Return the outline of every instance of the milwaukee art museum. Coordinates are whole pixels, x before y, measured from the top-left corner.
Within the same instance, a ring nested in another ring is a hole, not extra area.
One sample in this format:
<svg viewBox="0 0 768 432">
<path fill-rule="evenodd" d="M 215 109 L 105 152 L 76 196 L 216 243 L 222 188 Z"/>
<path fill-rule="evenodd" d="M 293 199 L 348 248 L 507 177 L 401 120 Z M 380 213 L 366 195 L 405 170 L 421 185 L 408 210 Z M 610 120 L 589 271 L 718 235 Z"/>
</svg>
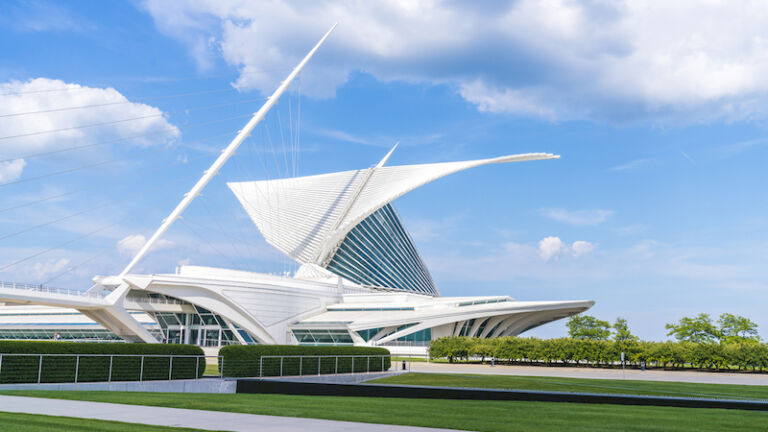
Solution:
<svg viewBox="0 0 768 432">
<path fill-rule="evenodd" d="M 330 34 L 335 24 L 301 61 L 210 166 L 119 275 L 93 278 L 94 285 L 86 292 L 12 283 L 0 283 L 0 301 L 9 304 L 0 308 L 0 339 L 55 339 L 197 344 L 208 348 L 231 344 L 287 344 L 385 346 L 394 352 L 425 352 L 430 340 L 449 335 L 489 338 L 517 335 L 531 328 L 587 310 L 593 301 L 517 301 L 507 296 L 473 297 L 443 297 L 392 203 L 404 194 L 450 174 L 484 165 L 558 158 L 553 154 L 533 153 L 470 161 L 396 166 L 386 165 L 393 149 L 377 165 L 364 169 L 296 178 L 232 183 L 228 185 L 267 242 L 300 264 L 299 270 L 290 277 L 211 267 L 181 266 L 172 274 L 135 274 L 133 268 L 209 183 L 277 101 Z"/>
<path fill-rule="evenodd" d="M 0 337 L 51 339 L 58 332 L 63 339 L 185 343 L 214 347 L 230 344 L 290 344 L 384 346 L 395 352 L 423 352 L 431 339 L 452 335 L 490 338 L 517 335 L 528 329 L 587 310 L 593 301 L 517 301 L 507 296 L 475 297 L 443 297 L 394 207 L 395 199 L 421 186 L 451 174 L 483 165 L 557 158 L 552 154 L 534 153 L 471 161 L 397 166 L 385 166 L 388 156 L 371 168 L 304 177 L 227 184 L 267 242 L 302 265 L 293 277 L 198 266 L 180 266 L 175 273 L 96 277 L 94 287 L 84 294 L 51 289 L 4 285 L 0 289 L 0 301 L 49 306 L 44 308 L 6 306 L 0 309 Z"/>
</svg>

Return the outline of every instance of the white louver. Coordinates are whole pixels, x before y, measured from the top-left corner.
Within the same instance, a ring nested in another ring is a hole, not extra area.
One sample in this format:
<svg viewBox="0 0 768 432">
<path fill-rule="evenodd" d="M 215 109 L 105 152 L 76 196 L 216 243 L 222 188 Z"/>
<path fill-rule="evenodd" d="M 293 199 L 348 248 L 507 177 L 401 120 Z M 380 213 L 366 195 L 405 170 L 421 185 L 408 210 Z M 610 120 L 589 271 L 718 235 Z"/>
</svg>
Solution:
<svg viewBox="0 0 768 432">
<path fill-rule="evenodd" d="M 558 158 L 559 156 L 546 153 L 531 153 L 470 161 L 398 166 L 378 166 L 361 170 L 285 179 L 260 181 L 227 183 L 229 187 L 237 197 L 268 243 L 300 263 L 325 264 L 347 233 L 369 215 L 397 198 L 414 189 L 439 178 L 467 169 L 489 164 Z"/>
</svg>

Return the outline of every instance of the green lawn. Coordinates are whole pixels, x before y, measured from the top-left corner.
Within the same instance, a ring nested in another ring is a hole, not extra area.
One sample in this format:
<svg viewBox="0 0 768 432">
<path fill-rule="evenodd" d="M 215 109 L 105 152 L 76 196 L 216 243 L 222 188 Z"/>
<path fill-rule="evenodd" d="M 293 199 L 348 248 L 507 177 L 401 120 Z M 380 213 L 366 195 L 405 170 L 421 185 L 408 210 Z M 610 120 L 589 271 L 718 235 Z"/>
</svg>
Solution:
<svg viewBox="0 0 768 432">
<path fill-rule="evenodd" d="M 544 377 L 497 375 L 410 373 L 371 381 L 369 383 L 485 388 L 596 393 L 647 395 L 740 399 L 759 399 L 768 400 L 768 386 L 759 386 L 646 381 Z"/>
<path fill-rule="evenodd" d="M 114 431 L 118 432 L 129 431 L 183 431 L 188 432 L 194 429 L 175 428 L 132 424 L 126 423 L 96 420 L 78 419 L 74 418 L 0 412 L 0 424 L 3 432 L 45 432 L 55 430 L 64 430 L 91 431 L 95 432 L 104 431 Z"/>
<path fill-rule="evenodd" d="M 206 364 L 205 370 L 204 371 L 204 375 L 207 376 L 220 376 L 220 373 L 219 366 L 215 364 Z"/>
<path fill-rule="evenodd" d="M 196 409 L 380 423 L 488 431 L 681 431 L 768 431 L 768 412 L 710 409 L 698 409 L 534 402 L 406 399 L 388 398 L 238 394 L 181 394 L 98 392 L 7 391 L 1 393 L 21 395 Z"/>
</svg>

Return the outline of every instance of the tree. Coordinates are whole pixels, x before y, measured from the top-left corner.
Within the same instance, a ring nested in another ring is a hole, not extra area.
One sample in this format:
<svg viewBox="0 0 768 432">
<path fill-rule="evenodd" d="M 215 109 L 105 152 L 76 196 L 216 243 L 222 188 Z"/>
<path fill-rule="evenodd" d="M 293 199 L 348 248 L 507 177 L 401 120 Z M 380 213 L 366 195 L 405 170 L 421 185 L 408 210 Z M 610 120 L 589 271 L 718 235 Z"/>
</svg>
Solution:
<svg viewBox="0 0 768 432">
<path fill-rule="evenodd" d="M 667 336 L 674 336 L 677 340 L 682 341 L 701 343 L 709 343 L 719 341 L 722 336 L 720 330 L 715 325 L 709 315 L 703 313 L 698 315 L 694 318 L 684 317 L 676 324 L 667 324 L 666 328 L 668 331 Z"/>
<path fill-rule="evenodd" d="M 723 342 L 727 343 L 738 342 L 745 342 L 750 341 L 759 342 L 760 340 L 757 329 L 757 324 L 753 322 L 748 318 L 727 313 L 722 313 L 718 319 L 719 331 Z"/>
<path fill-rule="evenodd" d="M 634 342 L 638 340 L 638 338 L 630 332 L 626 319 L 617 316 L 615 323 L 613 324 L 614 336 L 613 334 L 614 341 L 623 346 L 629 343 Z"/>
<path fill-rule="evenodd" d="M 579 314 L 577 315 L 571 316 L 566 324 L 569 330 L 569 337 L 576 339 L 608 340 L 610 334 L 610 324 L 606 321 L 600 320 L 592 316 Z"/>
<path fill-rule="evenodd" d="M 450 363 L 453 363 L 455 359 L 467 359 L 470 353 L 469 352 L 472 346 L 468 337 L 442 337 L 433 341 L 430 345 L 430 357 L 435 358 L 440 358 L 447 357 Z"/>
</svg>

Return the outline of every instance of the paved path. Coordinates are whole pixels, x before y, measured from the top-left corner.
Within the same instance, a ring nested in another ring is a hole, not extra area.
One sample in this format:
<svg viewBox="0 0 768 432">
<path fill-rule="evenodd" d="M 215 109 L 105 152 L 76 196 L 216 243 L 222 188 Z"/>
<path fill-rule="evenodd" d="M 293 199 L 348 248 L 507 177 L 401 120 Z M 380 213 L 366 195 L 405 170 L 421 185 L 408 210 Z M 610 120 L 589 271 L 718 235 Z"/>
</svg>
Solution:
<svg viewBox="0 0 768 432">
<path fill-rule="evenodd" d="M 412 362 L 411 367 L 411 372 L 442 373 L 488 374 L 501 375 L 538 376 L 601 379 L 617 379 L 700 383 L 721 384 L 768 385 L 768 374 L 750 374 L 683 371 L 668 371 L 650 370 L 642 371 L 628 368 L 623 375 L 621 369 L 578 368 L 572 367 L 516 366 L 497 365 L 491 368 L 489 364 L 459 364 Z"/>
<path fill-rule="evenodd" d="M 387 432 L 448 431 L 444 429 L 438 429 L 313 419 L 197 410 L 68 400 L 0 395 L 0 411 L 6 412 L 62 416 L 163 426 L 192 428 L 210 430 L 279 432 L 288 431 L 337 432 Z"/>
</svg>

